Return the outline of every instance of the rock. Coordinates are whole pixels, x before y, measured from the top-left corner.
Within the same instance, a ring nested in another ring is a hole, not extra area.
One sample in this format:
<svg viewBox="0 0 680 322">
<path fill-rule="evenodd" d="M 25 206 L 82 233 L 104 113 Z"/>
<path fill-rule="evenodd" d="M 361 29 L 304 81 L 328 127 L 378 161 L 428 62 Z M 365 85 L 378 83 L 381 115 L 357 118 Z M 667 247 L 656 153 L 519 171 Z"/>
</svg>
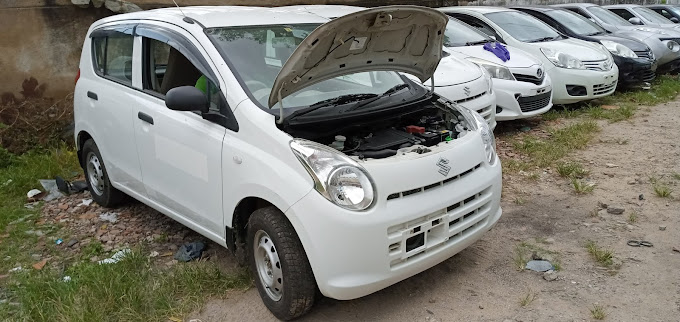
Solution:
<svg viewBox="0 0 680 322">
<path fill-rule="evenodd" d="M 609 214 L 619 215 L 623 214 L 625 210 L 624 208 L 613 207 L 609 207 L 608 206 L 607 211 Z"/>
<path fill-rule="evenodd" d="M 543 279 L 547 281 L 554 281 L 558 279 L 558 277 L 557 273 L 553 270 L 548 270 L 550 271 L 546 271 L 543 275 Z"/>
<path fill-rule="evenodd" d="M 636 227 L 634 226 L 629 224 L 627 225 L 626 226 L 628 230 L 632 230 Z"/>
<path fill-rule="evenodd" d="M 106 0 L 91 0 L 92 3 L 95 8 L 100 8 L 104 5 L 105 1 Z"/>
<path fill-rule="evenodd" d="M 644 194 L 639 194 L 638 199 L 639 200 L 644 200 L 645 198 L 644 199 Z"/>
<path fill-rule="evenodd" d="M 619 165 L 611 163 L 607 163 L 606 166 L 608 168 L 618 168 L 619 166 Z"/>
<path fill-rule="evenodd" d="M 552 244 L 556 241 L 555 240 L 554 238 L 548 238 L 546 239 L 545 240 L 545 244 Z"/>
<path fill-rule="evenodd" d="M 667 227 L 668 226 L 663 225 L 660 225 L 659 228 L 660 231 L 665 231 Z"/>
<path fill-rule="evenodd" d="M 608 204 L 601 202 L 598 201 L 598 207 L 602 209 L 606 209 L 608 208 Z"/>
<path fill-rule="evenodd" d="M 155 251 L 152 251 L 149 255 L 149 257 L 154 258 L 159 256 L 159 252 Z"/>
<path fill-rule="evenodd" d="M 66 245 L 68 247 L 72 247 L 78 243 L 78 240 L 74 239 L 70 239 Z"/>
<path fill-rule="evenodd" d="M 143 10 L 140 7 L 134 4 L 127 1 L 121 0 L 106 0 L 104 5 L 108 9 L 116 13 L 126 13 L 139 11 Z"/>
<path fill-rule="evenodd" d="M 552 270 L 554 269 L 553 265 L 549 262 L 544 260 L 531 260 L 526 264 L 525 269 L 527 269 L 538 272 L 543 272 L 547 271 Z"/>
<path fill-rule="evenodd" d="M 592 226 L 594 224 L 590 223 L 582 223 L 583 226 L 588 227 Z"/>
<path fill-rule="evenodd" d="M 628 183 L 630 185 L 634 185 L 638 182 L 635 180 L 629 180 Z"/>
</svg>

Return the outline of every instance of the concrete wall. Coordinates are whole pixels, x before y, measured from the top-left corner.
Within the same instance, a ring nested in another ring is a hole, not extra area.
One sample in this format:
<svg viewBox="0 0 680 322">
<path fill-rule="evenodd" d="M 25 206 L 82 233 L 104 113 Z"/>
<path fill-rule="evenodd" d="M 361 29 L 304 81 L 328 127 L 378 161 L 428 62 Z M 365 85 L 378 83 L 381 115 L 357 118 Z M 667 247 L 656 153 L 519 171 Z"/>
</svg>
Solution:
<svg viewBox="0 0 680 322">
<path fill-rule="evenodd" d="M 29 96 L 62 97 L 73 91 L 83 39 L 90 24 L 98 19 L 114 14 L 104 6 L 104 0 L 92 0 L 91 4 L 83 6 L 76 6 L 72 3 L 88 3 L 88 0 L 0 0 L 0 30 L 3 34 L 0 38 L 0 101 L 19 100 Z M 495 5 L 546 4 L 570 1 L 567 0 L 367 0 L 175 0 L 182 5 L 243 5 L 278 6 L 300 4 L 343 4 L 363 6 L 373 6 L 389 4 L 415 4 L 427 6 L 468 5 Z M 144 9 L 172 6 L 172 0 L 127 0 Z M 594 2 L 604 4 L 614 3 L 616 0 L 595 0 Z M 650 3 L 655 0 L 633 0 L 624 2 Z M 680 0 L 668 0 L 669 3 L 678 3 Z"/>
</svg>

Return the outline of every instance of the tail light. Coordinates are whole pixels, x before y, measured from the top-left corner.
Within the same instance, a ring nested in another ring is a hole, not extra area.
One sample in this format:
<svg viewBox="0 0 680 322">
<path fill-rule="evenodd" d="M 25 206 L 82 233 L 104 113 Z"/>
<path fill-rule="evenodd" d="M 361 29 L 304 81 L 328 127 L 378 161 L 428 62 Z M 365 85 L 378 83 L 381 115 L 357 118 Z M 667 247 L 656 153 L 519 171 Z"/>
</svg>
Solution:
<svg viewBox="0 0 680 322">
<path fill-rule="evenodd" d="M 75 83 L 76 85 L 80 77 L 80 69 L 78 69 L 77 74 L 75 78 Z"/>
</svg>

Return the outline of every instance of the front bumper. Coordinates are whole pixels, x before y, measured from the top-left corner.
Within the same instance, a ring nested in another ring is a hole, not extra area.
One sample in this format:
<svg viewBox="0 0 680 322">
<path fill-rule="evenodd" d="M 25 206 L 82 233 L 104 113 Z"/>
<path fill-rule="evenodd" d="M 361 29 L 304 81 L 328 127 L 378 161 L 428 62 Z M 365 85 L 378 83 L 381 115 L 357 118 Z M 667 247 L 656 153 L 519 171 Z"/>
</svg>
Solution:
<svg viewBox="0 0 680 322">
<path fill-rule="evenodd" d="M 679 71 L 680 69 L 680 58 L 674 59 L 676 60 L 671 61 L 659 66 L 656 73 L 661 74 L 675 72 Z"/>
<path fill-rule="evenodd" d="M 466 83 L 447 86 L 435 87 L 435 92 L 443 97 L 460 105 L 470 110 L 477 111 L 487 122 L 492 130 L 497 126 L 495 115 L 496 105 L 496 94 L 490 91 L 485 79 L 481 77 L 476 80 Z"/>
<path fill-rule="evenodd" d="M 618 81 L 618 68 L 615 64 L 610 71 L 599 71 L 579 69 L 570 69 L 554 67 L 547 71 L 548 74 L 551 78 L 553 86 L 553 104 L 570 104 L 582 101 L 594 99 L 610 95 L 615 91 Z M 569 86 L 572 90 L 567 90 Z"/>
<path fill-rule="evenodd" d="M 614 61 L 619 70 L 619 75 L 618 82 L 619 86 L 625 87 L 639 85 L 643 83 L 648 83 L 654 80 L 656 76 L 655 72 L 657 68 L 656 64 L 654 61 L 644 58 L 628 58 L 614 55 Z"/>
<path fill-rule="evenodd" d="M 365 296 L 419 273 L 451 257 L 476 241 L 497 222 L 501 215 L 500 201 L 502 180 L 500 160 L 496 159 L 493 166 L 484 160 L 481 137 L 477 136 L 460 143 L 446 151 L 401 162 L 396 167 L 394 162 L 377 160 L 372 164 L 366 163 L 366 168 L 375 181 L 377 193 L 375 203 L 371 208 L 363 212 L 348 211 L 334 205 L 314 190 L 291 207 L 286 213 L 299 235 L 308 257 L 321 293 L 334 299 L 347 300 Z M 438 173 L 437 161 L 449 157 L 451 169 L 446 177 Z"/>
<path fill-rule="evenodd" d="M 496 118 L 497 121 L 502 121 L 518 119 L 530 117 L 547 112 L 552 106 L 552 87 L 550 77 L 546 75 L 541 83 L 537 85 L 529 82 L 494 79 L 493 84 L 497 99 Z"/>
</svg>

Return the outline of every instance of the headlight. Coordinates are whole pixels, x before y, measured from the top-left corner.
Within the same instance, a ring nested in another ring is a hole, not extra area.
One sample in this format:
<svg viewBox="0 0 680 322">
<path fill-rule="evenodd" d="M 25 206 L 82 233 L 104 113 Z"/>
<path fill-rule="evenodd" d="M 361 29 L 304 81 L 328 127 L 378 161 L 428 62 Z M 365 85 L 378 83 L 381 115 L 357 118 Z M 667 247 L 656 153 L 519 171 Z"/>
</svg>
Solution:
<svg viewBox="0 0 680 322">
<path fill-rule="evenodd" d="M 622 44 L 611 41 L 605 40 L 601 40 L 602 45 L 608 50 L 611 54 L 629 58 L 638 58 L 638 56 L 629 48 Z"/>
<path fill-rule="evenodd" d="M 374 201 L 375 192 L 370 178 L 364 169 L 356 162 L 347 156 L 338 152 L 334 149 L 314 142 L 301 139 L 294 139 L 290 144 L 295 155 L 300 160 L 312 177 L 315 183 L 315 189 L 322 195 L 330 201 L 341 207 L 351 210 L 364 210 L 370 207 Z"/>
<path fill-rule="evenodd" d="M 666 40 L 662 42 L 667 46 L 667 48 L 673 52 L 678 52 L 680 49 L 680 45 L 676 42 L 672 40 Z"/>
<path fill-rule="evenodd" d="M 486 70 L 489 74 L 491 78 L 503 79 L 508 80 L 516 80 L 512 74 L 508 68 L 502 65 L 498 64 L 482 59 L 471 57 L 466 58 L 466 59 L 478 65 Z"/>
<path fill-rule="evenodd" d="M 475 111 L 470 110 L 466 108 L 462 108 L 467 114 L 463 113 L 469 124 L 476 130 L 480 131 L 481 137 L 484 144 L 485 151 L 488 163 L 489 162 L 492 166 L 495 162 L 496 158 L 496 154 L 495 147 L 496 149 L 495 137 L 488 124 L 484 118 L 480 114 Z"/>
<path fill-rule="evenodd" d="M 541 48 L 541 50 L 547 59 L 552 62 L 555 66 L 563 68 L 574 69 L 583 69 L 585 68 L 582 62 L 578 59 L 570 55 L 547 48 Z"/>
</svg>

